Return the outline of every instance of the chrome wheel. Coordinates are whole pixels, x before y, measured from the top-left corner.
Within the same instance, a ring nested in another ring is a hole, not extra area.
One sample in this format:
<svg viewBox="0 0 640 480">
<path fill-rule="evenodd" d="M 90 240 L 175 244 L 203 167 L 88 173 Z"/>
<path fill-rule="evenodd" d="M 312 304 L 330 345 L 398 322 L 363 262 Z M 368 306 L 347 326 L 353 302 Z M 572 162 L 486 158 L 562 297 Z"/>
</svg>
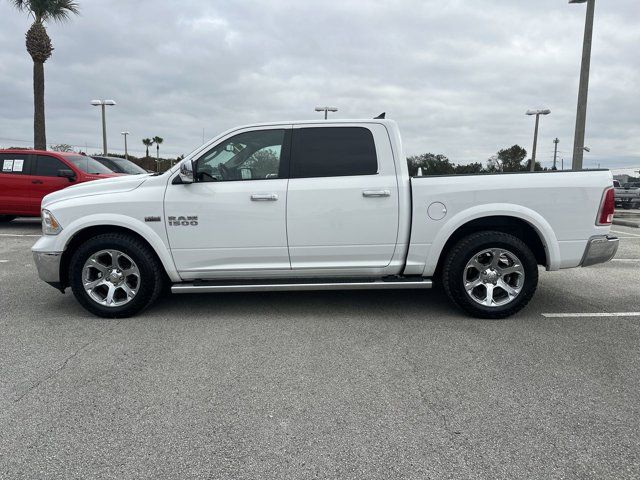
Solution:
<svg viewBox="0 0 640 480">
<path fill-rule="evenodd" d="M 133 260 L 126 254 L 118 250 L 102 250 L 90 256 L 83 266 L 82 275 L 82 281 L 84 289 L 91 299 L 101 305 L 109 307 L 117 307 L 127 304 L 135 297 L 139 290 L 141 278 L 139 269 Z"/>
<path fill-rule="evenodd" d="M 509 251 L 501 248 L 490 248 L 475 254 L 468 262 L 464 270 L 464 288 L 469 297 L 479 304 L 488 307 L 497 307 L 509 304 L 520 294 L 524 285 L 525 276 L 524 267 L 516 255 Z"/>
</svg>

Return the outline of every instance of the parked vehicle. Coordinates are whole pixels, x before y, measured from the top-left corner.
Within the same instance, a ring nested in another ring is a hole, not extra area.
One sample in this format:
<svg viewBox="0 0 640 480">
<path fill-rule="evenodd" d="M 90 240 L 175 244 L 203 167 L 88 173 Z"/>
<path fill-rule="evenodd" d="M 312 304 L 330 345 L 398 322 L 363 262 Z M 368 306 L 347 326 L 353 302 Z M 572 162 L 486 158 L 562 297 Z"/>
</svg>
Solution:
<svg viewBox="0 0 640 480">
<path fill-rule="evenodd" d="M 626 183 L 621 187 L 615 189 L 615 205 L 624 208 L 640 208 L 640 182 L 629 182 L 631 183 Z"/>
<path fill-rule="evenodd" d="M 151 173 L 133 162 L 123 158 L 104 156 L 91 156 L 97 161 L 108 168 L 113 172 L 130 175 L 144 174 Z"/>
<path fill-rule="evenodd" d="M 113 172 L 90 157 L 72 153 L 62 153 L 33 150 L 0 150 L 0 165 L 2 169 L 0 173 L 0 221 L 10 221 L 19 216 L 40 216 L 40 207 L 43 197 L 48 194 L 72 185 L 98 179 L 116 176 Z"/>
<path fill-rule="evenodd" d="M 104 317 L 128 317 L 152 304 L 168 286 L 173 293 L 347 289 L 427 289 L 439 281 L 452 301 L 471 315 L 484 318 L 503 318 L 524 308 L 536 291 L 539 264 L 551 271 L 609 261 L 618 249 L 618 239 L 609 235 L 614 209 L 612 178 L 610 171 L 567 171 L 497 175 L 464 175 L 410 178 L 397 124 L 389 120 L 298 122 L 253 125 L 229 130 L 196 150 L 175 167 L 157 176 L 129 176 L 76 186 L 47 196 L 42 204 L 44 234 L 32 248 L 40 278 L 63 291 L 70 286 L 78 301 L 89 311 Z"/>
</svg>

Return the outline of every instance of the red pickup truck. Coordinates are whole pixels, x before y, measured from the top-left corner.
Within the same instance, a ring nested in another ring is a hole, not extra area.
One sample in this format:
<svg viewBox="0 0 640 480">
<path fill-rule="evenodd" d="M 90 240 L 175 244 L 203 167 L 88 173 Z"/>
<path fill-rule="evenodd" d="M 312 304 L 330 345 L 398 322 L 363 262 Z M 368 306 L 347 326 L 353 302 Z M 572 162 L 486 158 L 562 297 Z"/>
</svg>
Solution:
<svg viewBox="0 0 640 480">
<path fill-rule="evenodd" d="M 110 177 L 119 176 L 109 169 L 90 157 L 73 153 L 62 153 L 34 150 L 0 150 L 0 222 L 10 221 L 19 216 L 40 216 L 40 206 L 43 197 L 48 194 L 74 184 Z"/>
</svg>

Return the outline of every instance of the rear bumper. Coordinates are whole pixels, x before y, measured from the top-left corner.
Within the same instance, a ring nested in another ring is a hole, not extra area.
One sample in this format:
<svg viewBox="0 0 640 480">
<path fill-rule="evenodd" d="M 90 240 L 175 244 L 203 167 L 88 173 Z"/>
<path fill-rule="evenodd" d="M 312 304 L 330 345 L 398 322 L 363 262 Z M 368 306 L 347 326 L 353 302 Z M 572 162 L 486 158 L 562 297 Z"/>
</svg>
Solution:
<svg viewBox="0 0 640 480">
<path fill-rule="evenodd" d="M 580 265 L 583 267 L 589 266 L 610 261 L 616 254 L 619 244 L 619 240 L 617 237 L 606 235 L 599 236 L 594 236 L 589 239 Z"/>
<path fill-rule="evenodd" d="M 62 252 L 49 252 L 33 251 L 33 256 L 40 279 L 48 283 L 56 288 L 60 289 L 60 267 Z"/>
</svg>

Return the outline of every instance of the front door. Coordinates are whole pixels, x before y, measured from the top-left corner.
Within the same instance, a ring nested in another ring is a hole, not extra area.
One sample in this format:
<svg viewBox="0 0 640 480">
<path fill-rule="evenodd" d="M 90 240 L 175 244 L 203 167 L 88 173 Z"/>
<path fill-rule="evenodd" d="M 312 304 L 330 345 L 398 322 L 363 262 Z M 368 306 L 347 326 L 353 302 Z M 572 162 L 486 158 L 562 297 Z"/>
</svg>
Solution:
<svg viewBox="0 0 640 480">
<path fill-rule="evenodd" d="M 49 155 L 38 154 L 32 156 L 31 185 L 31 208 L 35 214 L 39 214 L 41 204 L 43 197 L 51 193 L 62 189 L 74 184 L 74 181 L 59 175 L 61 171 L 72 170 L 71 167 L 59 159 Z"/>
<path fill-rule="evenodd" d="M 194 167 L 195 184 L 168 184 L 165 200 L 165 212 L 169 242 L 176 267 L 184 279 L 198 279 L 251 276 L 290 269 L 286 230 L 286 206 L 290 128 L 270 127 L 265 129 L 245 131 L 226 138 L 198 158 Z"/>
<path fill-rule="evenodd" d="M 378 123 L 366 127 L 329 125 L 294 128 L 291 152 L 291 178 L 289 184 L 287 204 L 287 226 L 291 263 L 294 270 L 312 269 L 355 270 L 386 267 L 391 262 L 397 242 L 399 215 L 399 196 L 393 156 L 385 127 Z"/>
</svg>

